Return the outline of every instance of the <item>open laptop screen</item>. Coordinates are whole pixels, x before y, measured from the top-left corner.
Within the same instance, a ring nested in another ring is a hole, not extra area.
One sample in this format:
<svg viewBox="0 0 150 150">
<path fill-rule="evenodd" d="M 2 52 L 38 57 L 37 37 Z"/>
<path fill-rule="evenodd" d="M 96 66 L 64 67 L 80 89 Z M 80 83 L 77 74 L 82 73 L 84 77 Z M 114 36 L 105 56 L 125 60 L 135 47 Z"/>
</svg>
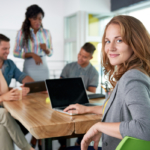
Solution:
<svg viewBox="0 0 150 150">
<path fill-rule="evenodd" d="M 67 106 L 71 104 L 77 104 L 75 103 L 84 104 L 89 102 L 87 96 L 83 83 L 82 78 L 66 78 L 64 79 L 52 79 L 46 80 L 46 84 L 49 95 L 51 102 L 52 108 Z"/>
</svg>

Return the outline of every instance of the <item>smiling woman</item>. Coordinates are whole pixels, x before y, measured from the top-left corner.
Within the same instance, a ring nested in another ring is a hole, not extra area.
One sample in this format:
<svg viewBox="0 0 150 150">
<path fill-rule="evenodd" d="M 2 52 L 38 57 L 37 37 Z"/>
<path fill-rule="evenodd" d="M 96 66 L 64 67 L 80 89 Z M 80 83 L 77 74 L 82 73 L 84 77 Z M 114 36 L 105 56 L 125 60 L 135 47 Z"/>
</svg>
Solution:
<svg viewBox="0 0 150 150">
<path fill-rule="evenodd" d="M 111 94 L 105 102 L 103 106 L 97 106 L 89 107 L 78 105 L 71 105 L 63 111 L 67 111 L 71 108 L 76 110 L 71 110 L 74 114 L 77 109 L 79 114 L 89 113 L 102 114 L 102 122 L 99 122 L 92 126 L 85 135 L 81 143 L 81 149 L 86 150 L 91 141 L 94 141 L 94 147 L 96 150 L 101 136 L 102 134 L 102 150 L 114 150 L 124 136 L 128 136 L 144 140 L 150 141 L 150 117 L 149 113 L 150 107 L 150 48 L 150 38 L 149 34 L 141 22 L 137 19 L 133 17 L 129 16 L 125 16 L 121 15 L 113 18 L 106 26 L 102 41 L 102 48 L 101 52 L 102 60 L 102 64 L 105 70 L 105 74 L 108 74 L 110 82 L 114 88 Z"/>
<path fill-rule="evenodd" d="M 148 69 L 150 66 L 149 60 L 150 50 L 149 51 L 150 44 L 149 40 L 150 40 L 149 34 L 143 24 L 137 19 L 133 17 L 129 17 L 119 16 L 118 17 L 114 17 L 107 25 L 102 39 L 102 51 L 101 55 L 102 65 L 103 65 L 105 69 L 104 71 L 105 75 L 108 74 L 109 78 L 110 81 L 113 86 L 114 87 L 116 83 L 127 70 L 131 69 L 136 68 L 146 74 L 150 74 L 150 70 Z M 118 68 L 117 67 L 118 72 L 115 72 L 116 68 L 116 64 Z M 113 80 L 115 79 L 116 81 Z"/>
<path fill-rule="evenodd" d="M 150 122 L 149 112 L 150 108 L 150 59 L 150 38 L 149 34 L 141 22 L 135 18 L 130 16 L 115 16 L 106 26 L 102 41 L 102 63 L 105 69 L 105 74 L 108 74 L 110 83 L 114 86 L 114 90 L 110 96 L 105 102 L 101 113 L 103 114 L 102 122 L 100 122 L 91 127 L 84 137 L 82 141 L 81 148 L 83 150 L 87 149 L 89 143 L 93 140 L 95 149 L 97 148 L 100 137 L 102 132 L 103 144 L 103 150 L 111 150 L 116 148 L 122 138 L 129 136 L 149 141 L 150 139 L 150 130 L 149 126 Z M 86 110 L 88 112 L 95 112 L 94 108 Z"/>
<path fill-rule="evenodd" d="M 107 57 L 108 57 L 111 64 L 111 65 L 119 67 L 120 65 L 121 64 L 125 62 L 130 58 L 133 53 L 133 51 L 130 46 L 125 43 L 122 38 L 121 34 L 121 30 L 119 25 L 117 24 L 110 24 L 107 29 L 106 33 L 105 42 L 105 52 L 107 53 Z"/>
</svg>

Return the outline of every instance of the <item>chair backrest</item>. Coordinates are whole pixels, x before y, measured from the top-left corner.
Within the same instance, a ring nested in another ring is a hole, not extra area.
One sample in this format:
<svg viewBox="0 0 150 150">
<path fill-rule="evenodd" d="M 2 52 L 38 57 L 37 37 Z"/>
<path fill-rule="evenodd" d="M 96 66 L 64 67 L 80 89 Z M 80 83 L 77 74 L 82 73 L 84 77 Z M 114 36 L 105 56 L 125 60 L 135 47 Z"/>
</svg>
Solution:
<svg viewBox="0 0 150 150">
<path fill-rule="evenodd" d="M 123 138 L 123 139 L 119 144 L 115 150 L 150 150 L 150 141 L 146 141 L 138 139 L 131 137 L 126 136 L 126 137 Z"/>
</svg>

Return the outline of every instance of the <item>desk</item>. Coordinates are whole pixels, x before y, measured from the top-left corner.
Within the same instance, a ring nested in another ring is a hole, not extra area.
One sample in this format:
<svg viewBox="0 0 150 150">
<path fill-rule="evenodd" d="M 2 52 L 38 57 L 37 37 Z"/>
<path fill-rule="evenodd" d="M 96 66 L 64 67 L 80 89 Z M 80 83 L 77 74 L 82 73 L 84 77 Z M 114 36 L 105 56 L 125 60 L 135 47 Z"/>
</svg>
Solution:
<svg viewBox="0 0 150 150">
<path fill-rule="evenodd" d="M 30 94 L 23 98 L 23 100 L 19 101 L 11 101 L 3 102 L 4 106 L 10 113 L 13 117 L 23 124 L 34 137 L 38 139 L 41 139 L 53 137 L 70 136 L 73 134 L 82 134 L 86 133 L 89 128 L 94 124 L 97 122 L 101 121 L 102 116 L 100 115 L 91 114 L 79 115 L 72 116 L 58 112 L 55 111 L 51 109 L 51 105 L 46 103 L 45 104 L 45 100 L 48 96 L 48 94 L 36 93 L 32 94 Z M 100 102 L 105 99 L 97 99 L 99 100 L 94 99 L 96 100 L 91 100 L 92 104 L 94 102 Z"/>
</svg>

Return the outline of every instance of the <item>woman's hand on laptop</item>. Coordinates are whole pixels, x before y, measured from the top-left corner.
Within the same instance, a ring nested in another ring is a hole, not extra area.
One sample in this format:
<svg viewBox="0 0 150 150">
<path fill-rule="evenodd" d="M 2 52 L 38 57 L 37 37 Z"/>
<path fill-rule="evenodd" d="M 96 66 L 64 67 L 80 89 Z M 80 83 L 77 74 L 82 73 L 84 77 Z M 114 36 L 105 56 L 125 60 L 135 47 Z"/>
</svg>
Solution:
<svg viewBox="0 0 150 150">
<path fill-rule="evenodd" d="M 72 104 L 74 105 L 69 105 L 68 107 L 64 109 L 64 112 L 66 112 L 74 114 L 85 114 L 87 111 L 87 106 L 85 106 L 78 104 Z"/>
</svg>

